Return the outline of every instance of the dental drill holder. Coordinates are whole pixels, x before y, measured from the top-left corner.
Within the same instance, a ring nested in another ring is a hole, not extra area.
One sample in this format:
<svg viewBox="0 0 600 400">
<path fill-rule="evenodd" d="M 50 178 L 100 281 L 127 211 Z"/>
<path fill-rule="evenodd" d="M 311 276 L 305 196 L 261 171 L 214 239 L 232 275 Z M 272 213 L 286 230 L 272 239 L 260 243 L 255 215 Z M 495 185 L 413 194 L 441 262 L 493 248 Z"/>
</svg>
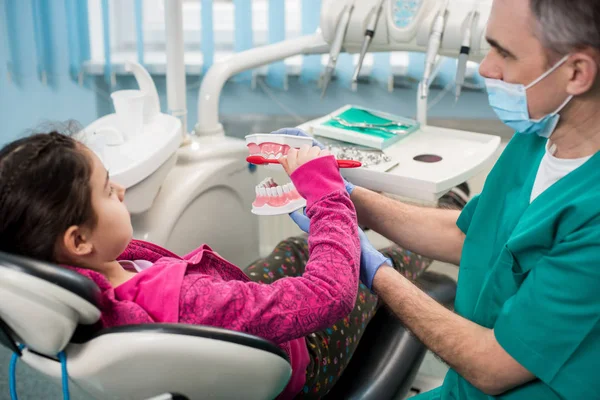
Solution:
<svg viewBox="0 0 600 400">
<path fill-rule="evenodd" d="M 365 38 L 365 26 L 377 26 L 368 42 L 368 50 L 374 52 L 417 52 L 426 53 L 423 78 L 416 94 L 418 130 L 401 140 L 386 147 L 382 150 L 396 165 L 388 169 L 378 168 L 362 168 L 342 170 L 342 175 L 354 184 L 376 191 L 380 191 L 420 201 L 434 202 L 453 187 L 468 180 L 489 165 L 500 144 L 500 137 L 473 132 L 427 125 L 427 115 L 429 87 L 439 69 L 437 60 L 443 57 L 458 57 L 468 29 L 470 40 L 469 60 L 476 62 L 481 61 L 490 49 L 485 37 L 487 21 L 492 5 L 492 0 L 477 0 L 477 17 L 473 17 L 474 0 L 396 0 L 384 1 L 380 11 L 378 0 L 355 1 L 342 46 L 345 52 L 352 54 L 361 52 Z M 330 48 L 336 41 L 336 29 L 340 16 L 344 14 L 345 1 L 323 0 L 319 32 Z M 320 136 L 320 125 L 331 119 L 330 114 L 297 126 L 311 135 Z"/>
<path fill-rule="evenodd" d="M 341 170 L 342 175 L 355 185 L 419 201 L 434 202 L 453 187 L 470 179 L 489 166 L 500 144 L 500 137 L 474 132 L 427 125 L 427 98 L 417 91 L 417 120 L 421 126 L 417 131 L 383 150 L 393 167 L 376 159 L 377 165 L 372 164 L 367 167 Z M 456 58 L 459 54 L 467 27 L 471 29 L 469 61 L 480 62 L 491 48 L 485 40 L 485 31 L 493 0 L 478 0 L 477 5 L 477 17 L 472 19 L 473 0 L 399 0 L 383 1 L 382 9 L 378 10 L 379 0 L 354 1 L 341 47 L 342 51 L 350 54 L 359 53 L 364 45 L 366 27 L 376 26 L 367 50 L 374 52 L 409 52 L 430 53 L 437 48 L 437 56 Z M 240 52 L 212 66 L 206 74 L 198 94 L 198 124 L 194 127 L 197 135 L 224 135 L 223 127 L 219 120 L 219 99 L 226 82 L 235 74 L 257 68 L 298 55 L 335 53 L 341 17 L 347 14 L 348 1 L 322 0 L 319 29 L 315 33 Z M 315 135 L 314 126 L 329 118 L 329 110 L 324 110 L 325 116 L 298 126 L 310 135 Z M 431 41 L 436 20 L 441 21 L 442 14 L 444 21 L 438 49 L 436 36 Z M 429 81 L 435 76 L 435 67 Z M 397 114 L 406 115 L 400 110 Z"/>
<path fill-rule="evenodd" d="M 136 91 L 117 91 L 112 94 L 117 112 L 100 118 L 85 128 L 80 134 L 80 140 L 97 154 L 110 174 L 112 180 L 126 188 L 125 203 L 130 213 L 134 214 L 146 211 L 150 208 L 167 174 L 175 164 L 177 157 L 176 152 L 182 142 L 182 125 L 178 118 L 160 112 L 160 106 L 158 94 L 151 76 L 139 63 L 126 63 L 126 69 L 134 74 L 139 87 Z"/>
<path fill-rule="evenodd" d="M 256 215 L 271 216 L 288 214 L 306 206 L 306 200 L 300 196 L 292 182 L 285 185 L 278 185 L 270 176 L 257 185 L 255 189 L 256 194 L 256 198 L 252 205 L 252 213 Z M 266 134 L 254 134 L 246 136 L 246 141 L 250 155 L 259 155 L 268 159 L 277 159 L 286 155 L 291 148 L 299 148 L 305 145 L 312 146 L 312 138 L 286 135 Z M 275 168 L 281 168 L 281 166 L 272 166 Z"/>
<path fill-rule="evenodd" d="M 467 29 L 471 40 L 471 44 L 469 58 L 473 61 L 481 60 L 490 48 L 485 39 L 485 30 L 492 0 L 403 0 L 384 1 L 381 5 L 379 0 L 362 0 L 354 2 L 354 9 L 350 18 L 342 46 L 345 52 L 352 54 L 361 53 L 365 44 L 366 36 L 368 31 L 368 50 L 372 52 L 417 52 L 426 53 L 423 78 L 417 92 L 417 120 L 425 126 L 427 119 L 427 103 L 430 85 L 439 69 L 435 67 L 440 57 L 458 57 Z M 340 16 L 344 15 L 346 2 L 337 0 L 324 0 L 321 13 L 320 28 L 324 40 L 331 46 L 336 42 L 336 30 Z M 479 18 L 471 18 L 474 3 L 477 3 Z M 377 27 L 372 31 L 366 28 L 370 26 Z M 360 68 L 360 64 L 355 71 L 355 78 Z"/>
</svg>

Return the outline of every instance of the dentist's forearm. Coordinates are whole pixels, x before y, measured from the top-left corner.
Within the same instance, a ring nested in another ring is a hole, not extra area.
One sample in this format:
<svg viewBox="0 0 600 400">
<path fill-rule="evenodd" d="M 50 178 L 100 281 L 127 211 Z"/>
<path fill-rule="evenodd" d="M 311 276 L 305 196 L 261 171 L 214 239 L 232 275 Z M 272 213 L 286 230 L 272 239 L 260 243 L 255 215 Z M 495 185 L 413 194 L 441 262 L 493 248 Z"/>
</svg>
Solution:
<svg viewBox="0 0 600 400">
<path fill-rule="evenodd" d="M 355 187 L 351 197 L 357 212 L 359 223 L 379 233 L 404 248 L 426 257 L 459 265 L 465 236 L 456 225 L 460 211 L 421 207 L 407 204 L 394 200 L 360 187 Z"/>
<path fill-rule="evenodd" d="M 391 267 L 383 266 L 377 272 L 373 281 L 373 289 L 383 301 L 411 332 L 431 350 L 445 361 L 457 372 L 474 386 L 488 395 L 497 395 L 531 380 L 535 377 L 514 360 L 497 342 L 493 330 L 479 325 L 452 312 L 439 304 Z"/>
</svg>

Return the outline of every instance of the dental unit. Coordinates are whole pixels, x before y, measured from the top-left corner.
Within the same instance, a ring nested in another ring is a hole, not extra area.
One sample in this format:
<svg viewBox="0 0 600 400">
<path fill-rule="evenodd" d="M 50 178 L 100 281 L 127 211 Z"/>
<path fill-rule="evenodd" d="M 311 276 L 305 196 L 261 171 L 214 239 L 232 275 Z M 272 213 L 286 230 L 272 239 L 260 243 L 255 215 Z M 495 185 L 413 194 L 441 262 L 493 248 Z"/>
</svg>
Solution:
<svg viewBox="0 0 600 400">
<path fill-rule="evenodd" d="M 313 144 L 311 138 L 255 134 L 242 140 L 226 135 L 219 117 L 219 102 L 225 83 L 236 74 L 294 56 L 332 53 L 323 82 L 325 91 L 339 52 L 360 53 L 365 37 L 365 27 L 372 27 L 372 11 L 382 4 L 368 48 L 371 52 L 419 52 L 457 58 L 473 0 L 364 0 L 356 1 L 322 0 L 320 29 L 315 33 L 240 52 L 213 64 L 203 77 L 198 96 L 198 120 L 191 134 L 184 123 L 187 114 L 181 0 L 165 0 L 168 112 L 161 112 L 159 98 L 150 74 L 138 63 L 126 64 L 138 83 L 140 93 L 115 95 L 117 112 L 100 118 L 85 128 L 84 140 L 105 161 L 115 181 L 127 188 L 125 203 L 130 212 L 134 238 L 153 242 L 178 254 L 187 254 L 203 242 L 237 266 L 259 259 L 263 245 L 272 250 L 282 238 L 299 233 L 287 215 L 259 219 L 256 215 L 276 215 L 303 207 L 305 203 L 292 184 L 277 185 L 276 180 L 262 175 L 271 168 L 283 174 L 281 166 L 248 167 L 247 154 L 277 160 L 291 149 Z M 148 324 L 144 326 L 129 326 L 83 335 L 100 317 L 97 286 L 74 272 L 0 253 L 0 343 L 20 355 L 23 362 L 55 380 L 61 379 L 61 364 L 54 357 L 64 350 L 71 384 L 97 399 L 203 398 L 256 399 L 276 398 L 291 375 L 291 364 L 274 344 L 249 334 L 202 326 Z M 410 125 L 415 130 L 385 148 L 364 150 L 338 138 L 339 154 L 364 162 L 360 168 L 341 168 L 342 176 L 359 186 L 419 201 L 435 201 L 452 188 L 476 175 L 488 165 L 500 144 L 500 137 L 426 125 L 427 99 L 417 92 L 417 124 Z M 385 400 L 405 398 L 427 349 L 388 313 L 378 313 L 369 324 L 352 360 L 331 393 L 330 398 L 357 398 Z M 480 61 L 490 48 L 483 38 L 492 0 L 481 0 L 471 28 L 470 61 Z M 449 306 L 454 301 L 455 283 L 432 276 L 422 283 L 433 298 Z M 316 137 L 320 126 L 336 111 L 323 110 L 323 116 L 297 126 Z M 262 231 L 273 232 L 273 243 L 258 242 Z M 283 220 L 281 227 L 266 224 Z"/>
</svg>

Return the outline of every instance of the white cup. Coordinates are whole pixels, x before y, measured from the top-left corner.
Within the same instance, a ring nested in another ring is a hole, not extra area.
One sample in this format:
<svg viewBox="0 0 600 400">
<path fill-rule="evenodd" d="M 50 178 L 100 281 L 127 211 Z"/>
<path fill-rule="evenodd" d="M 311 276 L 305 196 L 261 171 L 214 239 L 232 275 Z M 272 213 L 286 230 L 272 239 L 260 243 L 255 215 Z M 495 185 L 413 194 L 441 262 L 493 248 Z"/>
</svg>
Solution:
<svg viewBox="0 0 600 400">
<path fill-rule="evenodd" d="M 131 139 L 136 136 L 141 134 L 143 130 L 144 110 L 145 94 L 139 90 L 122 90 L 111 93 L 111 96 L 116 113 L 119 125 L 119 127 L 126 139 Z"/>
</svg>

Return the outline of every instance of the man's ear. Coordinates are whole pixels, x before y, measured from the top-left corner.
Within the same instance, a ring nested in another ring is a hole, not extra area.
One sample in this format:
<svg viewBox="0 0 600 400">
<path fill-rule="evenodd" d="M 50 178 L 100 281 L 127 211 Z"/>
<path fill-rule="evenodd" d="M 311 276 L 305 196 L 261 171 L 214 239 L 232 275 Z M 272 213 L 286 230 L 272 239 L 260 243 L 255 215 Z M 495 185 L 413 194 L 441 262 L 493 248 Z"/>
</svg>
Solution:
<svg viewBox="0 0 600 400">
<path fill-rule="evenodd" d="M 75 225 L 68 228 L 63 235 L 61 242 L 62 251 L 67 259 L 72 259 L 86 256 L 92 253 L 93 250 L 93 246 L 90 240 L 90 232 L 85 228 Z"/>
<path fill-rule="evenodd" d="M 593 87 L 597 80 L 599 71 L 598 70 L 597 57 L 590 51 L 584 50 L 574 54 L 569 61 L 570 63 L 572 77 L 567 87 L 567 92 L 572 95 L 581 95 L 589 91 Z"/>
</svg>

